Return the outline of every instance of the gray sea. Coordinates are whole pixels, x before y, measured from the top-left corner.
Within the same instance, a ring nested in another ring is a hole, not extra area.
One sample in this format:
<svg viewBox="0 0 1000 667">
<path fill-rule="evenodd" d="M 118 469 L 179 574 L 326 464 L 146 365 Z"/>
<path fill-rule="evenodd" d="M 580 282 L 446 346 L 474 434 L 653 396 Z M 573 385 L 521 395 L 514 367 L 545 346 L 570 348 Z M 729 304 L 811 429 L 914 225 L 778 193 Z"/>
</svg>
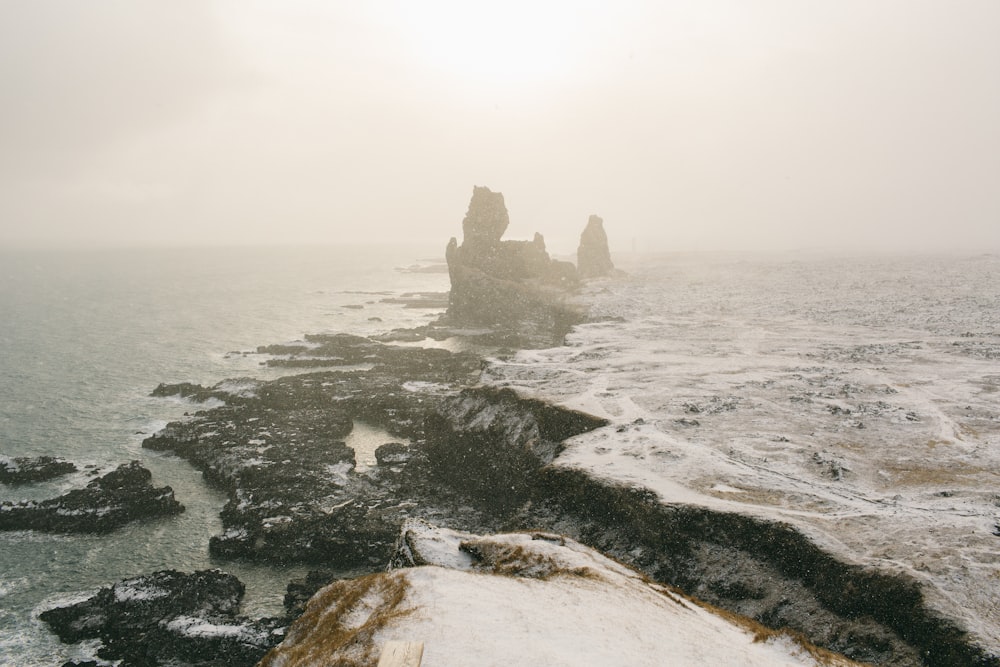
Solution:
<svg viewBox="0 0 1000 667">
<path fill-rule="evenodd" d="M 36 617 L 43 609 L 90 595 L 98 588 L 121 579 L 166 568 L 192 570 L 218 567 L 240 576 L 249 590 L 242 610 L 252 617 L 280 612 L 286 582 L 306 570 L 213 561 L 208 554 L 208 538 L 221 530 L 218 515 L 226 496 L 204 484 L 199 473 L 181 459 L 141 449 L 142 439 L 196 406 L 179 399 L 151 399 L 148 394 L 158 383 L 188 381 L 209 385 L 234 376 L 274 377 L 279 371 L 267 369 L 252 352 L 258 345 L 299 339 L 306 333 L 328 332 L 371 333 L 424 324 L 441 311 L 407 308 L 381 300 L 411 292 L 448 290 L 448 274 L 403 272 L 397 269 L 442 255 L 439 247 L 326 247 L 318 248 L 279 248 L 127 249 L 80 251 L 0 250 L 0 456 L 54 455 L 76 462 L 81 472 L 44 484 L 0 487 L 0 500 L 52 497 L 89 481 L 96 470 L 105 471 L 136 458 L 152 471 L 155 485 L 170 484 L 187 511 L 176 517 L 133 524 L 106 536 L 47 535 L 28 531 L 0 533 L 0 665 L 46 666 L 92 656 L 92 646 L 62 646 Z"/>
</svg>

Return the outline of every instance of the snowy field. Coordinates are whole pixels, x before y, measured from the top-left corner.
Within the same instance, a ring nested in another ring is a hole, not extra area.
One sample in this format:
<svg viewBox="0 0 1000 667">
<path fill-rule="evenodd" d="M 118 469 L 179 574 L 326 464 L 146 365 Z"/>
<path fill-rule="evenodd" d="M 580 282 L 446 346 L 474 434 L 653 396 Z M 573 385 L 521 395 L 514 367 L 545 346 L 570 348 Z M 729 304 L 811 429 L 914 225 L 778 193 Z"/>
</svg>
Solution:
<svg viewBox="0 0 1000 667">
<path fill-rule="evenodd" d="M 620 263 L 631 277 L 590 283 L 585 296 L 597 321 L 576 328 L 565 347 L 520 352 L 512 359 L 492 362 L 484 380 L 613 420 L 610 426 L 575 438 L 557 462 L 655 490 L 665 502 L 689 503 L 792 522 L 823 547 L 848 560 L 892 572 L 905 571 L 924 583 L 929 604 L 962 623 L 987 646 L 1000 647 L 1000 361 L 1000 257 L 869 257 L 669 255 Z"/>
</svg>

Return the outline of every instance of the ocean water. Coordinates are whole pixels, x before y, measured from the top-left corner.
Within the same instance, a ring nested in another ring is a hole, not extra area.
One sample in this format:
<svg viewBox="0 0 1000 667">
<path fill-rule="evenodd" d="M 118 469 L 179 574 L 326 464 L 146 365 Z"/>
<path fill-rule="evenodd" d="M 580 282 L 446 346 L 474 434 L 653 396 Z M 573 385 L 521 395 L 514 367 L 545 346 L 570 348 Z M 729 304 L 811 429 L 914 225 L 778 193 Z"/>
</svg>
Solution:
<svg viewBox="0 0 1000 667">
<path fill-rule="evenodd" d="M 167 568 L 189 571 L 217 566 L 238 575 L 249 587 L 243 610 L 251 616 L 280 612 L 285 583 L 306 570 L 213 561 L 208 554 L 208 538 L 219 531 L 224 494 L 205 486 L 199 474 L 181 459 L 141 449 L 142 439 L 195 406 L 180 399 L 155 399 L 147 396 L 158 383 L 188 381 L 209 385 L 234 376 L 275 377 L 280 371 L 261 367 L 259 356 L 232 353 L 253 350 L 259 345 L 300 339 L 304 333 L 337 332 L 368 334 L 424 324 L 441 312 L 380 302 L 383 298 L 411 292 L 447 291 L 448 274 L 400 272 L 397 268 L 441 255 L 441 248 L 383 247 L 148 249 L 73 251 L 0 250 L 0 455 L 11 456 L 55 455 L 75 462 L 83 471 L 48 483 L 12 487 L 0 485 L 0 500 L 52 497 L 90 480 L 95 467 L 105 471 L 136 458 L 152 471 L 155 485 L 170 484 L 186 511 L 178 517 L 135 523 L 106 536 L 60 536 L 27 531 L 0 533 L 0 665 L 58 665 L 68 659 L 86 657 L 93 648 L 61 645 L 37 618 L 39 611 L 127 577 Z"/>
</svg>

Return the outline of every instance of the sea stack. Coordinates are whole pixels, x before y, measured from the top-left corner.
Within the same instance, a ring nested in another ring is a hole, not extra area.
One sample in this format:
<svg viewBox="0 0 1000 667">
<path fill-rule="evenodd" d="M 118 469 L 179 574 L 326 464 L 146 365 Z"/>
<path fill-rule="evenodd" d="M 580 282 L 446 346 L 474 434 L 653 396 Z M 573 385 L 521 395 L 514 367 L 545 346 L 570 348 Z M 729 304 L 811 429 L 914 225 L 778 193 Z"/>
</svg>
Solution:
<svg viewBox="0 0 1000 667">
<path fill-rule="evenodd" d="M 610 254 L 607 236 L 603 226 L 603 219 L 596 215 L 591 215 L 581 237 L 577 253 L 577 270 L 580 278 L 591 278 L 611 275 L 615 270 Z"/>
<path fill-rule="evenodd" d="M 447 317 L 452 324 L 463 326 L 480 326 L 523 329 L 532 324 L 555 330 L 565 326 L 567 319 L 576 320 L 564 301 L 568 291 L 577 284 L 577 271 L 571 263 L 554 260 L 548 255 L 542 235 L 536 233 L 531 241 L 501 240 L 510 221 L 502 193 L 492 191 L 486 187 L 475 186 L 463 224 L 463 239 L 460 245 L 455 237 L 451 239 L 446 249 L 451 285 Z"/>
</svg>

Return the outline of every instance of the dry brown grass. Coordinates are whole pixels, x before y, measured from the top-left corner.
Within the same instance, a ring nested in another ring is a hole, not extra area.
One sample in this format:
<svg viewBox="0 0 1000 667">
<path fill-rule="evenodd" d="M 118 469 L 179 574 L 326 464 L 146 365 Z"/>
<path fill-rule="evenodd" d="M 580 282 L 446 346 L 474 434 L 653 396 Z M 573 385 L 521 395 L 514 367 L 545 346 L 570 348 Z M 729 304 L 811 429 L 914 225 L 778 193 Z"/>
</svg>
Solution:
<svg viewBox="0 0 1000 667">
<path fill-rule="evenodd" d="M 259 667 L 367 667 L 377 662 L 378 652 L 373 640 L 375 633 L 392 620 L 409 614 L 414 610 L 400 608 L 409 587 L 404 571 L 379 573 L 352 580 L 338 581 L 321 590 L 311 599 L 304 614 L 292 625 L 284 642 L 270 651 L 259 663 Z"/>
<path fill-rule="evenodd" d="M 887 465 L 882 468 L 891 474 L 893 486 L 975 486 L 974 478 L 980 476 L 989 477 L 991 482 L 995 482 L 997 477 L 996 471 L 979 466 L 971 466 L 958 463 L 951 463 L 936 467 L 922 466 L 918 464 L 910 465 Z"/>
<path fill-rule="evenodd" d="M 941 439 L 931 439 L 926 442 L 926 446 L 930 449 L 934 449 L 940 445 L 949 445 L 953 443 L 949 440 Z"/>
<path fill-rule="evenodd" d="M 477 565 L 494 574 L 513 577 L 531 578 L 545 580 L 556 574 L 565 573 L 564 566 L 555 559 L 519 545 L 485 538 L 486 539 L 469 540 L 461 542 L 461 548 L 475 557 L 478 561 Z"/>
</svg>

